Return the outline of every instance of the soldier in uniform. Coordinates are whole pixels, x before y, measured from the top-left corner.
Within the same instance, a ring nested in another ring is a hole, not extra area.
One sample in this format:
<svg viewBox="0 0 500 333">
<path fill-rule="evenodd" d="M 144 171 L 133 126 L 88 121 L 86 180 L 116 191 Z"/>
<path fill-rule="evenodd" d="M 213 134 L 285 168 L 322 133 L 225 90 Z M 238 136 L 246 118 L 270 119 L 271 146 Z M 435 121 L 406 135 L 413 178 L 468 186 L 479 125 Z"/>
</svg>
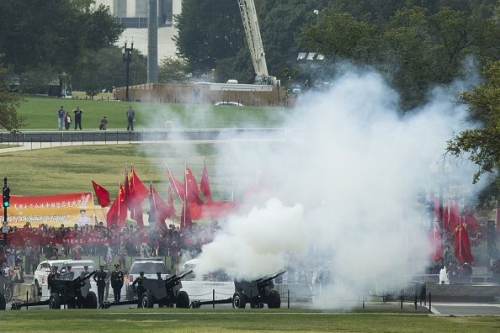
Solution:
<svg viewBox="0 0 500 333">
<path fill-rule="evenodd" d="M 120 264 L 115 264 L 115 269 L 116 270 L 111 273 L 111 285 L 113 289 L 114 297 L 114 302 L 119 302 L 120 300 L 121 288 L 122 290 L 123 284 L 124 275 L 123 272 L 118 268 L 120 268 Z"/>
<path fill-rule="evenodd" d="M 58 267 L 56 266 L 52 266 L 51 271 L 48 276 L 47 279 L 48 288 L 51 289 L 51 285 L 53 280 L 56 279 L 60 278 L 60 276 L 57 270 L 58 270 Z"/>
<path fill-rule="evenodd" d="M 104 294 L 106 283 L 106 279 L 107 275 L 105 271 L 104 272 L 104 267 L 102 264 L 99 271 L 93 277 L 98 289 L 98 297 L 99 307 L 102 307 L 104 300 Z"/>
<path fill-rule="evenodd" d="M 88 275 L 89 273 L 90 275 L 89 269 L 88 271 L 89 266 L 87 264 L 86 266 L 85 264 L 84 269 L 80 274 L 81 277 L 84 277 Z"/>
<path fill-rule="evenodd" d="M 137 292 L 138 302 L 138 307 L 140 307 L 141 302 L 141 298 L 144 292 L 146 291 L 143 285 L 143 280 L 145 279 L 144 275 L 144 271 L 139 272 L 140 276 L 135 279 L 132 284 L 132 286 L 133 290 Z"/>
</svg>

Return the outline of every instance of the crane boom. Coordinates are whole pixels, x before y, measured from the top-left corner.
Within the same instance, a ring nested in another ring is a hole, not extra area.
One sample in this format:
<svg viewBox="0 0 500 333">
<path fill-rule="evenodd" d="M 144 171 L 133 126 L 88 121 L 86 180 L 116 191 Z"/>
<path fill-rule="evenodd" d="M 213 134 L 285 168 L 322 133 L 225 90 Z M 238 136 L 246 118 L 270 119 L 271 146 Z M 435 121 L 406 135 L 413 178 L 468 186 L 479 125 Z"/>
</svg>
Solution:
<svg viewBox="0 0 500 333">
<path fill-rule="evenodd" d="M 247 42 L 251 54 L 253 65 L 256 75 L 256 81 L 267 82 L 271 79 L 268 72 L 262 40 L 260 33 L 259 25 L 254 0 L 238 0 L 238 2 L 241 14 Z"/>
</svg>

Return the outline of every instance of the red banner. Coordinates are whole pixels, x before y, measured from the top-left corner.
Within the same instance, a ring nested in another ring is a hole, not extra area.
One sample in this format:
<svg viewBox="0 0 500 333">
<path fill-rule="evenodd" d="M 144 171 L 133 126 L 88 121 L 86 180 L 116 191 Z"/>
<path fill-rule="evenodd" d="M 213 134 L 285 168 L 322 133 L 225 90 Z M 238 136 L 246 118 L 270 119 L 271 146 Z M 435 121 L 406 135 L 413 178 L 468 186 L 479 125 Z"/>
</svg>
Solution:
<svg viewBox="0 0 500 333">
<path fill-rule="evenodd" d="M 96 213 L 94 206 L 93 197 L 91 192 L 77 193 L 43 196 L 11 196 L 11 205 L 8 209 L 8 220 L 9 226 L 23 227 L 28 221 L 32 227 L 37 227 L 41 224 L 52 226 L 59 226 L 63 224 L 66 226 L 72 226 L 76 224 L 82 225 L 95 223 Z M 99 213 L 98 220 L 102 221 L 103 214 Z"/>
</svg>

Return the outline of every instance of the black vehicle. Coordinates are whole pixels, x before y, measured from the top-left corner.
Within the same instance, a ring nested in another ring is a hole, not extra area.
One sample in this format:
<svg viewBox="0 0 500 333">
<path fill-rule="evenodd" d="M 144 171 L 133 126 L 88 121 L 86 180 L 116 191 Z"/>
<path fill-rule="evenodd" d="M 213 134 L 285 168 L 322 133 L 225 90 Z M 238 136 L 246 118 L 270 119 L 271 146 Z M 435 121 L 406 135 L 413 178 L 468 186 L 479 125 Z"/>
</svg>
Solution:
<svg viewBox="0 0 500 333">
<path fill-rule="evenodd" d="M 279 293 L 274 288 L 273 280 L 278 277 L 284 274 L 287 271 L 281 271 L 281 272 L 252 281 L 244 281 L 246 280 L 235 281 L 235 291 L 232 302 L 234 308 L 245 308 L 247 302 L 249 302 L 252 308 L 262 308 L 264 304 L 268 304 L 268 308 L 280 308 L 281 304 L 281 299 Z"/>
<path fill-rule="evenodd" d="M 89 308 L 96 309 L 98 304 L 96 294 L 90 290 L 90 283 L 89 279 L 97 272 L 95 271 L 87 275 L 79 276 L 73 280 L 69 280 L 59 276 L 54 278 L 49 279 L 50 296 L 49 301 L 49 309 L 60 309 L 62 305 L 66 305 L 70 308 Z"/>
<path fill-rule="evenodd" d="M 192 270 L 176 275 L 172 275 L 166 278 L 165 280 L 144 278 L 142 282 L 143 283 L 143 287 L 146 291 L 142 295 L 138 295 L 141 301 L 140 306 L 144 308 L 152 308 L 156 302 L 161 307 L 165 306 L 170 308 L 174 305 L 178 308 L 189 308 L 190 306 L 188 294 L 184 291 L 181 291 L 182 286 L 181 279 L 193 272 Z"/>
</svg>

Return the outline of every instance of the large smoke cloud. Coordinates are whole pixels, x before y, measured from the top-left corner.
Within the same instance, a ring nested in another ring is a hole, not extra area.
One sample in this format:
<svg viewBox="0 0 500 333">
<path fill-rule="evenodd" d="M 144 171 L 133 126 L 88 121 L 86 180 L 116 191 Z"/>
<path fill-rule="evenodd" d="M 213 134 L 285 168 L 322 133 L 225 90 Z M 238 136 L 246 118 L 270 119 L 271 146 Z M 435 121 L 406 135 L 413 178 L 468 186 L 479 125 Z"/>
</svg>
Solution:
<svg viewBox="0 0 500 333">
<path fill-rule="evenodd" d="M 433 190 L 435 181 L 428 167 L 433 163 L 442 162 L 446 141 L 464 126 L 465 107 L 455 103 L 458 89 L 440 89 L 435 91 L 430 102 L 418 110 L 403 116 L 398 107 L 398 97 L 379 74 L 372 72 L 349 72 L 339 77 L 327 92 L 303 95 L 300 105 L 286 114 L 282 127 L 290 129 L 282 142 L 241 146 L 239 142 L 223 146 L 217 153 L 216 168 L 210 171 L 222 175 L 235 175 L 250 182 L 258 172 L 264 175 L 270 190 L 254 201 L 247 213 L 230 217 L 212 244 L 205 246 L 200 256 L 199 273 L 221 268 L 238 277 L 251 279 L 289 268 L 291 258 L 304 267 L 315 265 L 329 272 L 332 293 L 359 296 L 366 283 L 415 274 L 423 271 L 430 255 L 427 233 L 430 225 L 429 215 L 417 201 L 417 193 L 422 190 Z M 472 173 L 467 163 L 458 163 L 454 171 L 457 180 L 469 186 Z"/>
</svg>

